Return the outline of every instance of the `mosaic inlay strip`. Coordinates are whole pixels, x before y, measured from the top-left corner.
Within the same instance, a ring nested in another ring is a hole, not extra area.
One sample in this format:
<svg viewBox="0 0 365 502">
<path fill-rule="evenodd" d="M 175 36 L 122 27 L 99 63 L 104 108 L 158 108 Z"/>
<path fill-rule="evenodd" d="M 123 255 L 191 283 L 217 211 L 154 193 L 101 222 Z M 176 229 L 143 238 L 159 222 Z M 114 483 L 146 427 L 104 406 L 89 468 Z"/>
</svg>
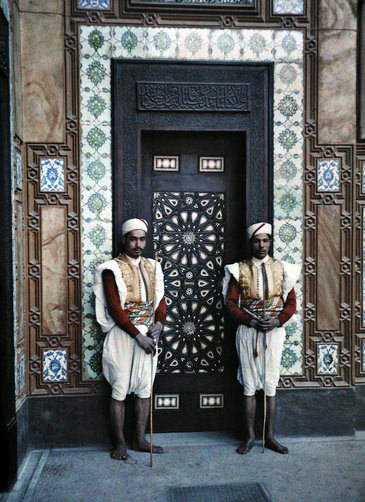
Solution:
<svg viewBox="0 0 365 502">
<path fill-rule="evenodd" d="M 133 3 L 138 4 L 166 4 L 179 5 L 183 4 L 206 5 L 252 5 L 254 0 L 133 0 Z"/>
<path fill-rule="evenodd" d="M 363 252 L 362 261 L 362 272 L 363 276 L 362 281 L 362 285 L 363 291 L 362 289 L 363 297 L 363 326 L 365 326 L 365 209 L 363 206 L 362 211 L 362 240 L 363 238 L 362 247 L 362 254 Z"/>
<path fill-rule="evenodd" d="M 223 408 L 224 406 L 224 395 L 222 394 L 200 394 L 200 407 L 201 409 L 214 408 Z"/>
<path fill-rule="evenodd" d="M 44 192 L 65 192 L 64 165 L 64 159 L 56 159 L 47 158 L 41 159 L 40 166 L 40 190 Z"/>
<path fill-rule="evenodd" d="M 153 397 L 155 397 L 155 409 L 179 409 L 179 394 L 157 394 Z"/>
<path fill-rule="evenodd" d="M 298 15 L 303 14 L 304 10 L 304 0 L 273 0 L 273 4 L 274 8 L 273 10 L 275 14 L 296 14 Z"/>
<path fill-rule="evenodd" d="M 322 192 L 336 192 L 340 190 L 340 159 L 321 159 L 317 161 L 317 191 Z"/>
<path fill-rule="evenodd" d="M 156 171 L 179 171 L 179 157 L 177 156 L 154 156 L 153 159 L 154 164 L 152 168 Z"/>
<path fill-rule="evenodd" d="M 338 344 L 329 345 L 331 344 L 317 344 L 317 373 L 320 375 L 334 375 L 338 373 Z"/>
<path fill-rule="evenodd" d="M 43 353 L 43 382 L 62 382 L 67 381 L 67 350 L 44 350 Z"/>
<path fill-rule="evenodd" d="M 92 9 L 103 10 L 110 9 L 111 5 L 111 0 L 78 0 L 78 7 L 82 9 Z"/>
<path fill-rule="evenodd" d="M 22 189 L 22 185 L 23 181 L 22 180 L 23 176 L 22 171 L 22 156 L 21 152 L 17 151 L 16 154 L 16 182 L 17 188 Z"/>
<path fill-rule="evenodd" d="M 303 32 L 292 30 L 206 29 L 106 26 L 80 26 L 80 38 L 81 160 L 82 181 L 81 196 L 82 226 L 83 314 L 83 356 L 84 380 L 100 378 L 98 371 L 102 346 L 102 337 L 95 321 L 94 302 L 92 288 L 95 266 L 111 257 L 112 243 L 112 177 L 111 154 L 111 103 L 110 58 L 166 59 L 181 60 L 264 62 L 274 62 L 274 257 L 302 265 L 302 194 L 303 146 Z M 302 375 L 302 351 L 303 337 L 301 315 L 286 330 L 286 339 L 281 371 L 285 375 Z M 296 288 L 298 313 L 302 312 L 302 287 L 300 283 Z"/>
<path fill-rule="evenodd" d="M 202 172 L 224 172 L 224 157 L 200 157 L 199 162 L 199 171 Z"/>
</svg>

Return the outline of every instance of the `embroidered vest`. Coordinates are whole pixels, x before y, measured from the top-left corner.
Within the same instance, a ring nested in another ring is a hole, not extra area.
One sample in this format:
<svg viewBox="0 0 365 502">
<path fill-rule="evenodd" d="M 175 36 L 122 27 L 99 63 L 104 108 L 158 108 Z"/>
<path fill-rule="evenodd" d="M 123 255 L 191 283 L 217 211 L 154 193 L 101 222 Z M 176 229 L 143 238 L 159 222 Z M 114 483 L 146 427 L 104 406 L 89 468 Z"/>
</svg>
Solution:
<svg viewBox="0 0 365 502">
<path fill-rule="evenodd" d="M 125 303 L 127 304 L 133 302 L 139 303 L 142 301 L 141 292 L 141 280 L 139 272 L 138 274 L 138 269 L 128 258 L 124 253 L 113 259 L 118 263 L 118 265 L 121 271 L 122 277 L 127 289 L 127 297 Z M 147 297 L 147 301 L 153 301 L 154 270 L 154 266 L 147 258 L 141 257 L 140 265 L 143 276 L 146 282 L 147 292 L 146 290 Z"/>
<path fill-rule="evenodd" d="M 259 269 L 253 264 L 251 260 L 244 260 L 239 263 L 239 282 L 242 301 L 248 301 L 259 300 L 259 293 L 257 289 L 258 275 Z M 284 274 L 284 269 L 281 262 L 270 257 L 265 264 L 265 266 L 268 282 L 268 299 L 280 298 L 283 294 L 283 289 L 282 289 Z"/>
</svg>

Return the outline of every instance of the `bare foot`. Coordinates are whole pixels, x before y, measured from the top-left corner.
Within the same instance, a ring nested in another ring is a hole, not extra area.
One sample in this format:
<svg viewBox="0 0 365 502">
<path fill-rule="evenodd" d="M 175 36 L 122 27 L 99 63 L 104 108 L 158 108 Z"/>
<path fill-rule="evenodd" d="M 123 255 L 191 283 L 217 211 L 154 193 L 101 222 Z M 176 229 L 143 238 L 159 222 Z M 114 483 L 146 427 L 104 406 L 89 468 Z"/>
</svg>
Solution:
<svg viewBox="0 0 365 502">
<path fill-rule="evenodd" d="M 247 440 L 241 443 L 236 450 L 237 453 L 242 454 L 246 454 L 251 450 L 253 446 L 255 441 L 255 437 L 252 437 Z"/>
<path fill-rule="evenodd" d="M 137 440 L 133 440 L 133 442 L 131 446 L 131 449 L 142 452 L 150 452 L 150 443 L 144 439 L 140 441 Z M 164 452 L 163 448 L 159 446 L 155 445 L 153 445 L 152 450 L 153 453 L 159 454 L 163 454 Z"/>
<path fill-rule="evenodd" d="M 288 448 L 282 445 L 274 439 L 266 439 L 265 442 L 265 447 L 281 454 L 288 454 L 289 452 Z"/>
<path fill-rule="evenodd" d="M 126 460 L 127 458 L 127 452 L 126 447 L 124 443 L 121 443 L 116 445 L 111 454 L 111 456 L 113 459 L 120 460 Z"/>
</svg>

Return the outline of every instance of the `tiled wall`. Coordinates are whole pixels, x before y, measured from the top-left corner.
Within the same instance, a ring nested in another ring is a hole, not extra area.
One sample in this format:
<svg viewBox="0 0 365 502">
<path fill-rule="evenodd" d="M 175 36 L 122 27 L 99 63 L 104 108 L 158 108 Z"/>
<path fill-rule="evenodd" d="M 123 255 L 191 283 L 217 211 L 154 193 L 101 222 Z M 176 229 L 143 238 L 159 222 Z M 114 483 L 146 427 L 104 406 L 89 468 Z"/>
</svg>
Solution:
<svg viewBox="0 0 365 502">
<path fill-rule="evenodd" d="M 84 379 L 96 379 L 100 370 L 100 355 L 102 339 L 95 321 L 92 288 L 94 272 L 96 265 L 110 258 L 112 249 L 112 177 L 111 154 L 111 101 L 110 58 L 173 59 L 217 61 L 270 62 L 275 63 L 274 82 L 274 242 L 276 258 L 302 264 L 302 186 L 303 152 L 303 38 L 302 32 L 285 30 L 234 30 L 146 28 L 131 28 L 119 26 L 82 26 L 80 33 L 80 75 L 81 119 L 82 224 L 83 288 L 83 343 Z M 298 375 L 302 373 L 302 348 L 303 340 L 301 314 L 302 288 L 300 283 L 297 287 L 298 313 L 295 320 L 287 329 L 287 337 L 282 362 L 282 374 Z"/>
</svg>

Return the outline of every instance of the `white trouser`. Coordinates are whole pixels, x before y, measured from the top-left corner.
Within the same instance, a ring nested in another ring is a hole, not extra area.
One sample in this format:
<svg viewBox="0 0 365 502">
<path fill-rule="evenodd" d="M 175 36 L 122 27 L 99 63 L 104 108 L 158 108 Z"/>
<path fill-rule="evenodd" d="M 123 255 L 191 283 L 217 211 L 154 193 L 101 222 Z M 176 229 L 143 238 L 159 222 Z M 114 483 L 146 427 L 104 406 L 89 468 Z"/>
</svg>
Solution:
<svg viewBox="0 0 365 502">
<path fill-rule="evenodd" d="M 112 387 L 112 398 L 121 401 L 125 401 L 126 395 L 132 393 L 141 398 L 146 398 L 150 397 L 151 389 L 151 354 L 147 354 L 137 343 L 132 337 L 115 325 L 108 333 L 104 342 L 102 361 L 104 376 Z M 157 354 L 153 358 L 153 380 L 155 376 L 157 365 Z M 147 332 L 147 327 L 143 325 L 136 326 L 144 336 Z"/>
<path fill-rule="evenodd" d="M 266 392 L 267 396 L 275 396 L 276 390 L 280 375 L 280 365 L 283 347 L 285 339 L 285 328 L 281 327 L 275 328 L 266 334 L 266 367 L 264 372 L 264 334 L 259 331 L 257 343 L 258 357 L 254 357 L 254 353 L 256 345 L 256 329 L 244 325 L 240 325 L 237 330 L 236 337 L 236 347 L 239 360 L 239 364 L 237 376 L 238 380 L 244 387 L 244 395 L 249 396 L 253 396 L 256 391 L 264 388 L 264 379 L 266 374 Z"/>
</svg>

